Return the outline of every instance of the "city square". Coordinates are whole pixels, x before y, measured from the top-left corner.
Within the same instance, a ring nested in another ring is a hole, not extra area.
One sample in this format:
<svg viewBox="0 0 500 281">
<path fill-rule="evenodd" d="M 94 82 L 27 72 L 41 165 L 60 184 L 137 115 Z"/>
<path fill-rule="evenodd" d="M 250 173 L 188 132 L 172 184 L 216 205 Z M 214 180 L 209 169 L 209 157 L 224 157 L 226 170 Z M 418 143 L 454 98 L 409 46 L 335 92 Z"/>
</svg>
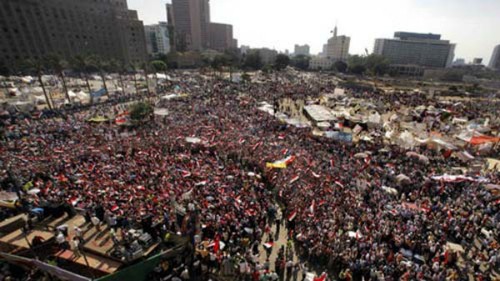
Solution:
<svg viewBox="0 0 500 281">
<path fill-rule="evenodd" d="M 212 22 L 208 0 L 173 0 L 165 6 L 167 22 L 144 26 L 124 0 L 93 4 L 86 0 L 73 4 L 109 21 L 98 23 L 114 38 L 91 40 L 86 30 L 75 41 L 79 47 L 53 46 L 59 53 L 42 53 L 43 41 L 35 53 L 2 52 L 0 127 L 0 280 L 163 280 L 182 281 L 193 280 L 312 281 L 347 280 L 500 280 L 500 121 L 499 46 L 495 50 L 488 68 L 479 61 L 456 66 L 455 45 L 438 34 L 395 32 L 392 39 L 376 39 L 373 53 L 360 55 L 349 54 L 350 36 L 340 35 L 336 26 L 320 54 L 311 56 L 308 45 L 296 45 L 294 55 L 265 48 L 239 48 L 230 25 Z M 22 1 L 5 0 L 2 15 L 8 8 L 27 16 L 37 9 L 61 4 L 54 2 L 25 7 Z M 200 15 L 187 26 L 182 18 L 187 12 Z M 59 19 L 80 21 L 62 13 Z M 85 35 L 89 45 L 78 45 Z"/>
</svg>

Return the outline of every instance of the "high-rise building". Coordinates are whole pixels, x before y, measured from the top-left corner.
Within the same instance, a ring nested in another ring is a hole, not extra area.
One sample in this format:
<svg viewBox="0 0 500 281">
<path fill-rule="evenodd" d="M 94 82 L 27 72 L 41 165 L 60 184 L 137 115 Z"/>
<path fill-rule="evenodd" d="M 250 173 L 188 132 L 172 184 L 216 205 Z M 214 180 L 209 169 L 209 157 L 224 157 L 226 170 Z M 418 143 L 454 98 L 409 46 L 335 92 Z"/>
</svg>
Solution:
<svg viewBox="0 0 500 281">
<path fill-rule="evenodd" d="M 452 64 L 452 66 L 462 66 L 466 65 L 465 59 L 461 58 L 457 58 Z"/>
<path fill-rule="evenodd" d="M 168 23 L 173 24 L 177 49 L 181 51 L 188 50 L 202 50 L 208 47 L 209 43 L 208 36 L 209 38 L 210 9 L 209 11 L 209 0 L 172 0 L 171 8 L 172 18 L 173 21 Z M 169 7 L 167 3 L 167 10 Z"/>
<path fill-rule="evenodd" d="M 496 70 L 500 70 L 500 45 L 497 45 L 494 50 L 489 64 L 489 67 Z"/>
<path fill-rule="evenodd" d="M 346 61 L 349 54 L 350 41 L 350 37 L 343 35 L 338 35 L 338 30 L 336 26 L 333 32 L 333 37 L 330 38 L 325 46 L 324 46 L 322 55 L 325 57 L 335 61 Z"/>
<path fill-rule="evenodd" d="M 233 29 L 232 25 L 216 23 L 209 23 L 209 37 L 210 39 L 209 48 L 214 50 L 223 52 L 228 49 L 237 48 L 237 41 L 233 37 Z"/>
<path fill-rule="evenodd" d="M 376 39 L 374 49 L 374 53 L 385 57 L 393 65 L 412 65 L 421 67 L 438 68 L 442 68 L 451 66 L 454 56 L 455 44 L 451 44 L 448 40 L 441 40 L 441 35 L 435 34 L 425 34 L 405 32 L 396 32 L 394 35 L 395 39 Z"/>
<path fill-rule="evenodd" d="M 170 52 L 170 48 L 169 31 L 168 26 L 166 22 L 161 22 L 158 24 L 152 25 L 148 25 L 144 27 L 146 40 L 147 50 L 149 55 L 156 56 L 161 54 L 165 55 Z"/>
<path fill-rule="evenodd" d="M 309 56 L 310 54 L 310 46 L 306 44 L 304 45 L 298 45 L 296 44 L 294 48 L 294 54 L 295 56 L 302 55 Z"/>
<path fill-rule="evenodd" d="M 143 23 L 138 18 L 136 11 L 128 10 L 127 0 L 111 0 L 105 1 L 83 0 L 2 0 L 0 7 L 0 60 L 13 64 L 29 58 L 40 58 L 48 54 L 55 54 L 67 59 L 80 54 L 97 55 L 106 59 L 113 58 L 128 63 L 137 63 L 145 61 L 147 57 Z"/>
<path fill-rule="evenodd" d="M 210 16 L 210 11 L 209 0 L 172 0 L 172 4 L 167 4 L 167 17 L 169 26 L 173 32 L 171 38 L 175 44 L 175 49 L 179 51 L 200 51 L 212 48 L 218 50 L 223 50 L 237 46 L 237 42 L 233 37 L 232 26 L 227 24 L 211 23 Z"/>
</svg>

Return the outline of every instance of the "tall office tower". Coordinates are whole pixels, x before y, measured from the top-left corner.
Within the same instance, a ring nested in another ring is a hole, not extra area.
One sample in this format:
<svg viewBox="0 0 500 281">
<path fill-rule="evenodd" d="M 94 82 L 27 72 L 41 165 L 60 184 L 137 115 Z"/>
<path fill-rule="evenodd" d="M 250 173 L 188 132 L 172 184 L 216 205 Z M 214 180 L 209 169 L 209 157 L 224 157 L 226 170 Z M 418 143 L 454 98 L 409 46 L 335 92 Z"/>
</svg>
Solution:
<svg viewBox="0 0 500 281">
<path fill-rule="evenodd" d="M 297 45 L 297 43 L 294 47 L 294 55 L 296 56 L 300 55 L 304 55 L 309 56 L 310 54 L 310 46 L 306 44 L 307 45 Z"/>
<path fill-rule="evenodd" d="M 56 54 L 66 59 L 82 54 L 95 54 L 106 59 L 113 58 L 128 63 L 139 63 L 145 61 L 147 57 L 143 23 L 138 19 L 137 12 L 128 9 L 126 0 L 108 0 L 104 1 L 84 0 L 2 0 L 0 7 L 0 60 L 10 64 L 15 64 L 29 58 L 40 58 L 48 54 Z"/>
<path fill-rule="evenodd" d="M 443 68 L 451 66 L 454 56 L 455 44 L 451 44 L 448 40 L 441 40 L 441 35 L 435 34 L 425 34 L 405 32 L 396 32 L 394 35 L 395 39 L 376 39 L 375 43 L 374 52 L 376 54 L 381 55 L 388 59 L 392 65 L 408 65 L 433 68 Z"/>
<path fill-rule="evenodd" d="M 172 0 L 171 6 L 167 5 L 167 16 L 170 16 L 169 23 L 172 24 L 175 31 L 176 48 L 180 51 L 193 50 L 199 51 L 209 47 L 209 32 L 210 15 L 209 0 Z"/>
<path fill-rule="evenodd" d="M 166 22 L 161 22 L 158 24 L 145 26 L 145 32 L 147 49 L 149 55 L 156 56 L 161 54 L 165 55 L 170 52 L 170 48 L 169 31 L 168 26 Z"/>
<path fill-rule="evenodd" d="M 323 51 L 323 56 L 324 56 L 335 61 L 346 61 L 349 54 L 350 41 L 350 37 L 343 35 L 338 36 L 338 30 L 336 26 L 333 32 L 333 36 L 328 41 Z"/>
<path fill-rule="evenodd" d="M 210 32 L 209 35 L 210 41 L 209 48 L 218 51 L 222 52 L 228 49 L 237 48 L 237 41 L 233 37 L 233 29 L 232 25 L 216 23 L 210 23 L 209 28 Z"/>
<path fill-rule="evenodd" d="M 497 45 L 494 50 L 489 64 L 489 67 L 495 70 L 500 70 L 500 45 Z"/>
</svg>

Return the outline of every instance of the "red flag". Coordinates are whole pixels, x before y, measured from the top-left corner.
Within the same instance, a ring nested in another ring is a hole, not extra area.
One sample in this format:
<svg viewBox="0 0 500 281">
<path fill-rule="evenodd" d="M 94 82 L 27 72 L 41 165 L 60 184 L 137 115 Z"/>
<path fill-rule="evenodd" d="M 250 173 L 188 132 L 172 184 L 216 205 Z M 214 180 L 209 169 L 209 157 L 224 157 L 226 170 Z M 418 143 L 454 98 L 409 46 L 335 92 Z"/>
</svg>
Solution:
<svg viewBox="0 0 500 281">
<path fill-rule="evenodd" d="M 327 273 L 324 272 L 320 275 L 322 276 L 316 277 L 314 277 L 313 281 L 326 281 L 327 277 Z"/>
<path fill-rule="evenodd" d="M 190 175 L 192 174 L 188 171 L 183 170 L 182 173 L 182 177 L 185 178 L 192 176 Z"/>
<path fill-rule="evenodd" d="M 215 239 L 213 249 L 214 253 L 217 254 L 220 248 L 220 238 L 218 234 L 215 237 Z"/>
<path fill-rule="evenodd" d="M 264 244 L 264 248 L 265 247 L 268 249 L 272 248 L 274 243 L 272 242 L 268 242 Z"/>
<path fill-rule="evenodd" d="M 291 179 L 289 183 L 290 184 L 292 184 L 298 180 L 299 180 L 299 176 L 297 175 Z"/>
<path fill-rule="evenodd" d="M 295 218 L 297 214 L 297 211 L 293 211 L 288 217 L 288 221 L 293 221 Z"/>
<path fill-rule="evenodd" d="M 309 211 L 311 215 L 314 215 L 315 207 L 315 200 L 313 200 L 311 206 L 309 207 Z"/>
</svg>

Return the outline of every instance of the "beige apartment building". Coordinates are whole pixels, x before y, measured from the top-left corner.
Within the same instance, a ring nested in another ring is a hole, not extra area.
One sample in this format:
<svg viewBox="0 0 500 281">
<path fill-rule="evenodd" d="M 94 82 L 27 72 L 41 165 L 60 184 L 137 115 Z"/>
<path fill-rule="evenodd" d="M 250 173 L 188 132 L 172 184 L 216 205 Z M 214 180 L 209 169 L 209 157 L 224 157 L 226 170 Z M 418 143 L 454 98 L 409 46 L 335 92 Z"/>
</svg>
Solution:
<svg viewBox="0 0 500 281">
<path fill-rule="evenodd" d="M 2 0 L 0 4 L 0 60 L 10 64 L 15 64 L 29 58 L 39 58 L 49 54 L 57 54 L 64 58 L 68 59 L 80 54 L 97 55 L 106 58 L 112 58 L 129 63 L 139 63 L 145 61 L 147 57 L 143 23 L 138 18 L 136 11 L 129 10 L 126 0 Z"/>
<path fill-rule="evenodd" d="M 237 46 L 237 42 L 233 37 L 233 29 L 232 25 L 217 23 L 212 23 L 210 17 L 210 9 L 209 0 L 172 0 L 172 4 L 167 4 L 167 18 L 170 30 L 170 40 L 172 45 L 172 49 L 179 51 L 201 51 L 211 49 L 219 51 L 223 51 Z"/>
</svg>

